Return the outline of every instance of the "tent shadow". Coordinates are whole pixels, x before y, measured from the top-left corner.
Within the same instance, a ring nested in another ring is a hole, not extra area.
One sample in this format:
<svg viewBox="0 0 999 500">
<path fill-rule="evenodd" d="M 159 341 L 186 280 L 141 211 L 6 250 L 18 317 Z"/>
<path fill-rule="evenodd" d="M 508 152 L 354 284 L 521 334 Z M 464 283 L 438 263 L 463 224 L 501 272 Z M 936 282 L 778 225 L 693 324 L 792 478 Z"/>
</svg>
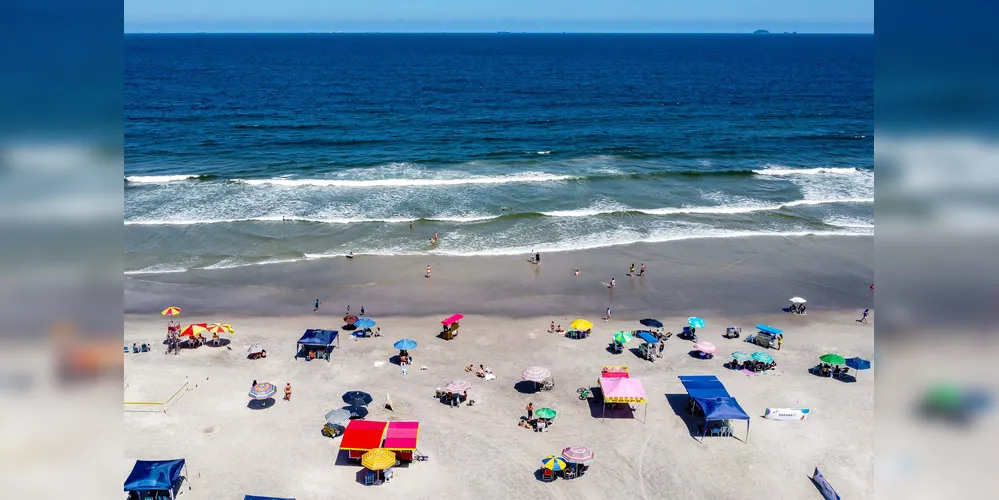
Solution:
<svg viewBox="0 0 999 500">
<path fill-rule="evenodd" d="M 359 466 L 359 462 L 349 458 L 349 452 L 346 450 L 339 450 L 334 461 L 334 465 L 341 466 Z M 363 483 L 363 475 L 362 477 L 362 485 Z"/>
<path fill-rule="evenodd" d="M 254 410 L 259 410 L 268 408 L 272 406 L 276 403 L 275 399 L 272 397 L 264 400 L 255 400 L 251 399 L 247 405 L 247 408 Z"/>
<path fill-rule="evenodd" d="M 697 440 L 700 436 L 700 428 L 703 424 L 703 419 L 689 413 L 689 396 L 686 394 L 665 394 L 668 402 L 674 412 L 685 424 L 692 439 Z"/>
<path fill-rule="evenodd" d="M 616 404 L 618 405 L 609 404 L 604 407 L 603 400 L 603 396 L 600 387 L 590 387 L 591 394 L 587 401 L 591 417 L 598 419 L 606 418 L 621 419 L 638 419 L 628 404 Z"/>
<path fill-rule="evenodd" d="M 519 393 L 524 394 L 535 394 L 540 392 L 539 388 L 537 383 L 531 381 L 523 380 L 516 383 L 514 387 Z"/>
</svg>

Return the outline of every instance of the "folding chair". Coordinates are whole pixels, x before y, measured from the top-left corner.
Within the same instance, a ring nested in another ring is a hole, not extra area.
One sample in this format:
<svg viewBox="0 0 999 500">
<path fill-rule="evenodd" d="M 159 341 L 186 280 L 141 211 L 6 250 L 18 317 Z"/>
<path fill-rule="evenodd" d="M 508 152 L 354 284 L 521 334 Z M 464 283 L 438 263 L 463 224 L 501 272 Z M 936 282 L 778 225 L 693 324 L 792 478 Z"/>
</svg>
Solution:
<svg viewBox="0 0 999 500">
<path fill-rule="evenodd" d="M 373 485 L 375 480 L 375 474 L 371 472 L 369 472 L 365 474 L 365 485 L 368 486 Z"/>
<path fill-rule="evenodd" d="M 551 470 L 543 467 L 542 472 L 543 472 L 542 479 L 545 481 L 553 481 L 554 477 L 554 472 Z"/>
</svg>

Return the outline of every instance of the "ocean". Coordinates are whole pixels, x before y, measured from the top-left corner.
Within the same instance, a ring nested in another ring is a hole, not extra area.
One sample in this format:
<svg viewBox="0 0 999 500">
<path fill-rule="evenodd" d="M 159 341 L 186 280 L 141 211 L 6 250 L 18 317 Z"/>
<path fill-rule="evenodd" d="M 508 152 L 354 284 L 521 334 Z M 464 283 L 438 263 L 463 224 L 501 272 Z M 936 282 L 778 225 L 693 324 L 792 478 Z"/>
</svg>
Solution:
<svg viewBox="0 0 999 500">
<path fill-rule="evenodd" d="M 563 251 L 685 239 L 774 235 L 869 235 L 874 233 L 874 37 L 869 35 L 278 34 L 272 35 L 125 35 L 125 117 L 124 258 L 126 275 L 249 266 L 356 255 L 503 255 Z M 435 231 L 440 243 L 428 244 Z"/>
</svg>

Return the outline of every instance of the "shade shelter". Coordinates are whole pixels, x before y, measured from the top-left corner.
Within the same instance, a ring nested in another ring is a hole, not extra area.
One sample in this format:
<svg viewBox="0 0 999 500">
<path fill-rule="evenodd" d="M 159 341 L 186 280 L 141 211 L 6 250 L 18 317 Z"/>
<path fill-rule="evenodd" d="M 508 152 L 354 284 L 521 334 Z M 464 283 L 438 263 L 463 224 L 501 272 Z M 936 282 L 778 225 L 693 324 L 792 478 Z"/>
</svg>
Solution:
<svg viewBox="0 0 999 500">
<path fill-rule="evenodd" d="M 645 417 L 643 417 L 643 425 L 647 416 L 647 396 L 643 385 L 640 380 L 631 378 L 627 376 L 620 377 L 601 377 L 599 381 L 600 386 L 603 397 L 603 409 L 604 415 L 606 410 L 606 404 L 645 404 Z"/>
<path fill-rule="evenodd" d="M 361 420 L 351 420 L 345 428 L 341 442 L 340 449 L 348 451 L 349 458 L 355 459 L 359 459 L 368 451 L 381 447 L 382 442 L 388 425 L 386 422 L 369 421 Z"/>
<path fill-rule="evenodd" d="M 174 499 L 174 490 L 186 465 L 185 459 L 176 459 L 172 460 L 152 461 L 137 460 L 131 472 L 124 482 L 124 492 L 134 492 L 140 496 L 152 493 L 161 494 L 170 498 Z"/>
<path fill-rule="evenodd" d="M 328 361 L 328 355 L 335 347 L 339 348 L 339 338 L 338 331 L 321 329 L 308 329 L 297 342 L 298 348 L 296 357 L 300 357 L 311 358 L 310 353 L 316 352 L 319 357 L 325 357 Z"/>
<path fill-rule="evenodd" d="M 410 422 L 394 421 L 389 422 L 382 447 L 395 452 L 400 460 L 412 461 L 417 448 L 420 426 L 420 422 Z"/>
<path fill-rule="evenodd" d="M 747 424 L 747 442 L 749 431 L 749 422 L 750 418 L 734 398 L 730 396 L 722 383 L 714 376 L 680 376 L 679 378 L 693 402 L 701 409 L 705 417 L 701 440 L 707 432 L 708 422 L 726 420 L 745 420 Z"/>
</svg>

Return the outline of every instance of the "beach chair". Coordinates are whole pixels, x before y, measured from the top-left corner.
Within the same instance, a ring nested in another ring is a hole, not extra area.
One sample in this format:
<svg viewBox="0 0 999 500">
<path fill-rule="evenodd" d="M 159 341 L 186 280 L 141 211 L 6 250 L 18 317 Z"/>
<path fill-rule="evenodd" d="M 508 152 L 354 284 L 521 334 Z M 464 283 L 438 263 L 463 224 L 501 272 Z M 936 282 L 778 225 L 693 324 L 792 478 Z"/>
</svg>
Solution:
<svg viewBox="0 0 999 500">
<path fill-rule="evenodd" d="M 543 468 L 542 471 L 542 480 L 548 482 L 549 482 L 554 480 L 554 473 L 551 469 Z"/>
<path fill-rule="evenodd" d="M 365 480 L 365 485 L 368 486 L 374 485 L 375 479 L 375 475 L 373 472 L 369 472 L 365 474 L 364 482 Z"/>
<path fill-rule="evenodd" d="M 721 436 L 721 428 L 719 427 L 714 427 L 710 429 L 710 436 L 714 437 L 715 436 Z"/>
<path fill-rule="evenodd" d="M 124 353 L 128 353 L 129 352 L 129 348 L 126 344 L 126 346 L 124 346 Z"/>
<path fill-rule="evenodd" d="M 554 389 L 555 385 L 554 380 L 552 379 L 546 379 L 542 385 L 542 390 L 546 391 L 550 391 Z"/>
<path fill-rule="evenodd" d="M 570 469 L 567 469 L 563 471 L 563 478 L 566 479 L 572 479 L 575 477 L 575 473 Z"/>
</svg>

